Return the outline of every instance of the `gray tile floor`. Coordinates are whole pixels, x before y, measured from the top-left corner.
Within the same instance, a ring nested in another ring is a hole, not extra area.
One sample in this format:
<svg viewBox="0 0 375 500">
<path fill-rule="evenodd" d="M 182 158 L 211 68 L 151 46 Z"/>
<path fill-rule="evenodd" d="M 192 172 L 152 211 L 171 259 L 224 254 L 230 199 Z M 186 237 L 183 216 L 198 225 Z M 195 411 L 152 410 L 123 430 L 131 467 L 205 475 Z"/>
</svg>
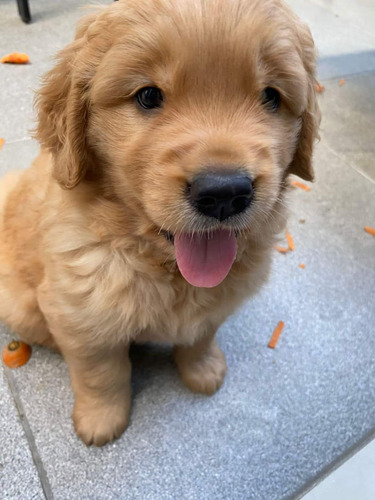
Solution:
<svg viewBox="0 0 375 500">
<path fill-rule="evenodd" d="M 298 190 L 293 194 L 290 227 L 296 243 L 295 253 L 286 255 L 275 254 L 272 278 L 259 296 L 249 302 L 220 329 L 219 342 L 226 353 L 229 371 L 223 388 L 212 398 L 193 396 L 180 383 L 168 348 L 146 346 L 133 349 L 133 409 L 130 427 L 119 441 L 101 449 L 87 448 L 75 437 L 70 418 L 72 399 L 66 365 L 58 355 L 36 347 L 29 364 L 13 372 L 0 367 L 0 489 L 3 498 L 110 499 L 229 499 L 280 500 L 299 497 L 318 479 L 375 433 L 375 339 L 373 328 L 375 317 L 375 238 L 362 231 L 365 225 L 375 226 L 375 37 L 373 33 L 375 14 L 372 0 L 290 0 L 290 4 L 310 24 L 320 52 L 319 75 L 327 90 L 320 98 L 323 112 L 322 139 L 315 154 L 317 181 L 309 193 Z M 23 67 L 0 65 L 0 136 L 7 140 L 0 153 L 0 175 L 13 168 L 27 167 L 38 149 L 28 132 L 32 125 L 32 89 L 37 87 L 40 75 L 52 64 L 51 56 L 72 38 L 74 22 L 81 16 L 81 1 L 30 0 L 35 22 L 27 27 L 18 19 L 14 0 L 2 0 L 0 7 L 0 55 L 16 50 L 28 52 L 33 64 Z M 276 350 L 266 349 L 272 329 L 281 318 L 287 323 Z M 10 332 L 0 325 L 0 347 L 11 338 Z M 337 85 L 341 77 L 346 79 L 344 86 Z"/>
</svg>

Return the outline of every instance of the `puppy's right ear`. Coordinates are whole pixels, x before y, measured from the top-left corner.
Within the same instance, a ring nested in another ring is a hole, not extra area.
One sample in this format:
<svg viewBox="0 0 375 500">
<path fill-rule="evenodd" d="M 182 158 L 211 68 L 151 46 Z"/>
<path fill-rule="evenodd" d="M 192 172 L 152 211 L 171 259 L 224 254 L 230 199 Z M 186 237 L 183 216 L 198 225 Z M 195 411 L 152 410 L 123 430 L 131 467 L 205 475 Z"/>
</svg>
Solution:
<svg viewBox="0 0 375 500">
<path fill-rule="evenodd" d="M 83 53 L 89 50 L 88 32 L 96 21 L 97 13 L 85 18 L 77 31 L 75 40 L 58 54 L 58 64 L 45 75 L 42 87 L 37 94 L 35 102 L 38 114 L 38 124 L 35 132 L 35 136 L 43 146 L 51 152 L 54 158 L 54 166 L 53 175 L 63 188 L 72 189 L 82 180 L 88 168 L 89 161 L 86 144 L 86 133 L 89 110 L 89 83 L 95 71 L 97 57 L 89 57 L 85 60 Z"/>
<path fill-rule="evenodd" d="M 288 168 L 288 173 L 296 175 L 307 181 L 313 181 L 314 175 L 312 164 L 313 151 L 315 142 L 319 137 L 319 128 L 321 116 L 317 99 L 316 85 L 317 81 L 315 76 L 316 70 L 316 53 L 314 44 L 311 33 L 307 26 L 299 20 L 296 20 L 295 26 L 300 47 L 301 56 L 308 80 L 307 97 L 306 108 L 303 112 L 300 118 L 301 122 L 301 128 L 294 157 Z"/>
</svg>

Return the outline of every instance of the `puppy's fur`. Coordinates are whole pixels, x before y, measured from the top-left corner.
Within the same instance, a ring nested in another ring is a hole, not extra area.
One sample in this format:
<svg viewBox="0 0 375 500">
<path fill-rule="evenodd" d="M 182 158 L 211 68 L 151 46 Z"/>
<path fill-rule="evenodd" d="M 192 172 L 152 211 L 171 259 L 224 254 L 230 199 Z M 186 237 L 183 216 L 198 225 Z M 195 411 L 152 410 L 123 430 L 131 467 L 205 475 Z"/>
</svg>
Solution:
<svg viewBox="0 0 375 500">
<path fill-rule="evenodd" d="M 131 369 L 127 349 L 131 341 L 166 341 L 173 344 L 176 363 L 185 384 L 192 390 L 210 394 L 219 389 L 226 371 L 225 357 L 215 342 L 215 331 L 245 298 L 255 293 L 268 276 L 273 241 L 285 223 L 284 204 L 289 173 L 312 181 L 311 155 L 319 121 L 315 92 L 315 52 L 309 30 L 280 0 L 122 0 L 82 20 L 74 41 L 60 53 L 57 65 L 47 74 L 36 101 L 39 115 L 36 135 L 43 149 L 29 170 L 9 174 L 0 185 L 0 317 L 26 341 L 59 349 L 68 363 L 75 400 L 73 415 L 76 431 L 85 443 L 100 445 L 119 436 L 128 425 Z M 220 226 L 237 232 L 237 257 L 226 279 L 214 288 L 197 288 L 186 282 L 177 269 L 174 246 L 162 235 L 211 231 Z M 238 165 L 254 180 L 255 198 L 245 213 L 222 222 L 198 215 L 187 200 L 186 185 L 205 168 L 234 168 Z M 161 88 L 165 96 L 162 108 L 142 111 L 133 97 L 140 88 L 152 85 Z M 280 109 L 272 110 L 262 100 L 263 90 L 272 85 L 282 96 Z"/>
</svg>

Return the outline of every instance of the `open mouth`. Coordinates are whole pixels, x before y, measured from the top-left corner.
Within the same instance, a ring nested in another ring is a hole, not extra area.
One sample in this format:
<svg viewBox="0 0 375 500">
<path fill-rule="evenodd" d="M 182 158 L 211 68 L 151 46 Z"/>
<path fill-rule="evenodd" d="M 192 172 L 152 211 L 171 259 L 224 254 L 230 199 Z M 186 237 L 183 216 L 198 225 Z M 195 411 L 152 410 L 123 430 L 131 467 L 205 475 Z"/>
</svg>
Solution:
<svg viewBox="0 0 375 500">
<path fill-rule="evenodd" d="M 236 257 L 237 247 L 236 236 L 234 232 L 227 229 L 220 228 L 201 234 L 196 233 L 194 234 L 184 233 L 173 235 L 168 232 L 162 232 L 167 240 L 174 244 L 177 264 L 180 271 L 185 280 L 192 285 L 198 287 L 211 288 L 220 284 L 225 278 L 229 272 Z"/>
<path fill-rule="evenodd" d="M 199 215 L 200 226 L 208 229 L 202 232 L 175 233 L 163 232 L 165 238 L 174 244 L 176 262 L 181 273 L 187 282 L 196 287 L 212 288 L 217 286 L 223 281 L 230 271 L 237 254 L 237 240 L 234 226 L 239 227 L 239 222 L 243 221 L 243 215 L 251 205 L 255 194 L 255 183 L 244 168 L 221 165 L 219 169 L 204 169 L 187 182 L 185 192 L 186 201 L 194 211 L 194 215 Z"/>
</svg>

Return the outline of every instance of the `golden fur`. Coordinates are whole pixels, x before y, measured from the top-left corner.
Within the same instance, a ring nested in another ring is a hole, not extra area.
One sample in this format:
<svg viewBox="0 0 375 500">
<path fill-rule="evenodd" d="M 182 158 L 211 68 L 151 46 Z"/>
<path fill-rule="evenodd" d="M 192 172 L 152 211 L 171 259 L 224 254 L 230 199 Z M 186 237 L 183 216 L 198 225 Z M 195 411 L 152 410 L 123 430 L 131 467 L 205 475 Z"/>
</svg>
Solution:
<svg viewBox="0 0 375 500">
<path fill-rule="evenodd" d="M 268 276 L 273 242 L 285 223 L 284 206 L 289 173 L 312 181 L 311 155 L 319 121 L 315 92 L 315 49 L 309 30 L 280 0 L 122 0 L 82 20 L 74 41 L 60 53 L 57 65 L 47 74 L 36 100 L 39 116 L 36 134 L 43 150 L 28 171 L 9 174 L 0 184 L 0 317 L 25 340 L 59 349 L 68 363 L 75 397 L 73 416 L 76 431 L 86 444 L 101 445 L 121 434 L 127 425 L 130 405 L 130 364 L 127 352 L 130 341 L 167 341 L 175 346 L 174 356 L 183 380 L 194 391 L 212 393 L 220 387 L 226 371 L 225 358 L 215 342 L 215 331 L 245 298 L 255 293 Z M 254 180 L 256 198 L 247 213 L 235 224 L 227 222 L 222 225 L 238 232 L 238 256 L 227 278 L 217 288 L 194 288 L 183 279 L 176 265 L 173 245 L 162 236 L 162 229 L 174 233 L 212 230 L 215 222 L 202 223 L 185 198 L 184 185 L 206 165 L 243 165 Z M 165 91 L 165 107 L 146 114 L 133 102 L 136 90 L 152 83 Z M 268 84 L 278 88 L 282 96 L 282 107 L 274 114 L 261 103 L 260 95 Z"/>
</svg>

